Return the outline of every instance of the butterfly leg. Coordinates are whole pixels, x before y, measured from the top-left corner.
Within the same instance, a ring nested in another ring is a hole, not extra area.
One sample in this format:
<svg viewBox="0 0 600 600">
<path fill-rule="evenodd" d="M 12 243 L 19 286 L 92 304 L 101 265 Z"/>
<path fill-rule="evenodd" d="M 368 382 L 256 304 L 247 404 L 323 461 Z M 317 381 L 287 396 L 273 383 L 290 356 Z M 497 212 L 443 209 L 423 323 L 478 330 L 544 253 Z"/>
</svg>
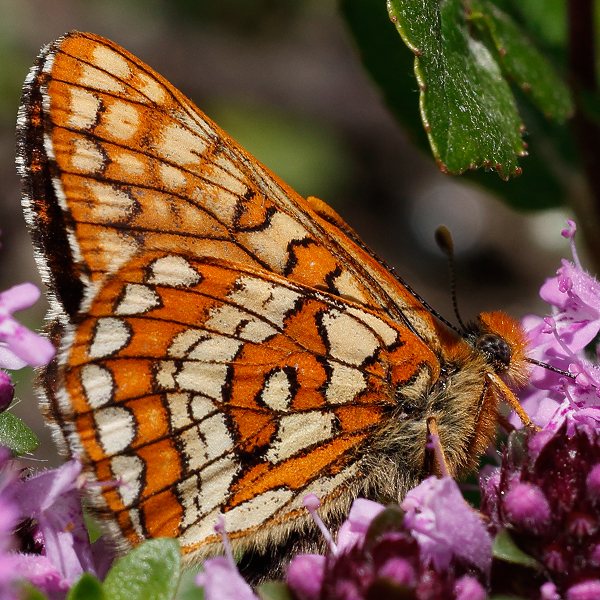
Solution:
<svg viewBox="0 0 600 600">
<path fill-rule="evenodd" d="M 451 475 L 451 470 L 439 438 L 439 431 L 437 426 L 436 417 L 429 417 L 427 420 L 428 436 L 434 449 L 440 471 L 443 477 Z"/>
<path fill-rule="evenodd" d="M 517 398 L 506 384 L 501 380 L 499 376 L 494 373 L 487 372 L 486 375 L 486 379 L 499 391 L 506 401 L 518 415 L 524 426 L 535 431 L 540 431 L 540 428 L 535 425 L 520 404 Z"/>
</svg>

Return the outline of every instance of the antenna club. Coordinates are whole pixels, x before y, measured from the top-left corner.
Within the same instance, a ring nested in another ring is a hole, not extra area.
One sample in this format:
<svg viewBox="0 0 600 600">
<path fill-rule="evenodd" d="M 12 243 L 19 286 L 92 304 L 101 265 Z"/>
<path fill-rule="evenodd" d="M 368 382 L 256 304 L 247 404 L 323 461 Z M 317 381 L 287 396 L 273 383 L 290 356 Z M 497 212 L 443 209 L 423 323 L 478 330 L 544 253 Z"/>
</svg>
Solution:
<svg viewBox="0 0 600 600">
<path fill-rule="evenodd" d="M 438 246 L 447 256 L 452 257 L 454 253 L 454 248 L 452 236 L 449 230 L 446 226 L 442 225 L 436 229 L 434 236 L 436 243 Z"/>
</svg>

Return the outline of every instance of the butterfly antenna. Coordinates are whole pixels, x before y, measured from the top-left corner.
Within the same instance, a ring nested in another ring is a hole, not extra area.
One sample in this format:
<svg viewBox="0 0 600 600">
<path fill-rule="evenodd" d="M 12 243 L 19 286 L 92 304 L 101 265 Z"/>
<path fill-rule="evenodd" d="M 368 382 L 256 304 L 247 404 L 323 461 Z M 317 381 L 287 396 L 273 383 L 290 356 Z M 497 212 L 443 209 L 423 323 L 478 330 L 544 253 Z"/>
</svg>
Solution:
<svg viewBox="0 0 600 600">
<path fill-rule="evenodd" d="M 577 379 L 575 375 L 569 372 L 532 358 L 526 357 L 525 360 L 530 363 L 536 365 L 564 376 L 574 380 Z"/>
<path fill-rule="evenodd" d="M 452 237 L 450 232 L 446 226 L 442 225 L 435 230 L 435 240 L 439 248 L 445 253 L 448 258 L 451 280 L 451 290 L 453 309 L 459 324 L 463 331 L 467 331 L 467 328 L 462 320 L 458 309 L 456 287 L 456 277 L 454 255 L 454 247 Z"/>
</svg>

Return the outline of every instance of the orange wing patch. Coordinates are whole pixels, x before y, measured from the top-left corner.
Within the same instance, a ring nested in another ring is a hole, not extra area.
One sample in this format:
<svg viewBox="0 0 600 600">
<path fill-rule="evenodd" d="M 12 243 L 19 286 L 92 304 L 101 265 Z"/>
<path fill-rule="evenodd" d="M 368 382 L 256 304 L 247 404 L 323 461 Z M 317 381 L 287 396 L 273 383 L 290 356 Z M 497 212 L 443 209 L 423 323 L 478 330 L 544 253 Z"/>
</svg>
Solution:
<svg viewBox="0 0 600 600">
<path fill-rule="evenodd" d="M 390 502 L 432 470 L 426 447 L 428 417 L 435 417 L 450 467 L 457 473 L 469 469 L 492 433 L 497 396 L 485 381 L 492 368 L 481 352 L 440 324 L 414 292 L 378 259 L 332 209 L 316 198 L 303 199 L 232 140 L 167 81 L 121 47 L 98 36 L 73 32 L 44 49 L 26 81 L 18 122 L 19 166 L 24 179 L 24 207 L 45 281 L 49 284 L 54 320 L 50 333 L 62 350 L 43 375 L 47 414 L 61 439 L 64 454 L 81 456 L 89 477 L 101 482 L 120 479 L 124 486 L 91 488 L 92 500 L 124 550 L 151 536 L 177 536 L 187 556 L 205 556 L 218 546 L 213 527 L 217 515 L 224 512 L 230 537 L 243 548 L 284 542 L 290 532 L 309 525 L 301 498 L 311 492 L 323 497 L 324 516 L 334 521 L 359 493 Z M 510 321 L 499 335 L 515 337 Z"/>
</svg>

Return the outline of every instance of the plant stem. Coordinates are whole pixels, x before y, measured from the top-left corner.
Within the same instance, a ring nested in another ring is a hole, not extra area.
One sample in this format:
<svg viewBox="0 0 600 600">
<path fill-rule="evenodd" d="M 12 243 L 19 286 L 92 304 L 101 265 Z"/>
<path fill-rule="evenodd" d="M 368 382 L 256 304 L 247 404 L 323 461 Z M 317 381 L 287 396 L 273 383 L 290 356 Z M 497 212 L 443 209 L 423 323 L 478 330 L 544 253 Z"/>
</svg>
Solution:
<svg viewBox="0 0 600 600">
<path fill-rule="evenodd" d="M 600 128 L 595 121 L 589 118 L 582 108 L 582 95 L 596 94 L 597 87 L 595 63 L 594 0 L 568 0 L 567 6 L 568 16 L 568 36 L 570 81 L 575 101 L 576 108 L 573 125 L 590 191 L 590 205 L 585 207 L 579 206 L 579 221 L 583 229 L 596 268 L 600 267 L 600 184 Z"/>
</svg>

